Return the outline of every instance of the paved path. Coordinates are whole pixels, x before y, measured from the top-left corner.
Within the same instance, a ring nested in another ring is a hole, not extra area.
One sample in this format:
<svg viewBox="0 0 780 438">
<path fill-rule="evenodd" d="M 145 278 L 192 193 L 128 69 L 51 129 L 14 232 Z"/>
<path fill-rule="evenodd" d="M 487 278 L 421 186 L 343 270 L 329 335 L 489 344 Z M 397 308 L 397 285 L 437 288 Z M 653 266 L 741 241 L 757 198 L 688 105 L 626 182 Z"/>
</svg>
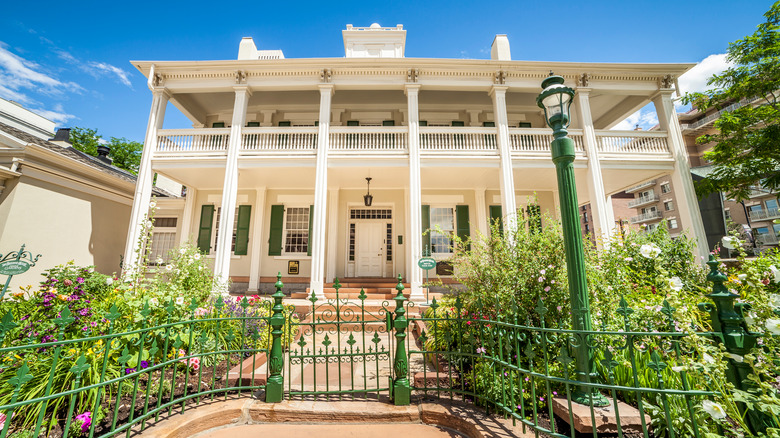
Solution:
<svg viewBox="0 0 780 438">
<path fill-rule="evenodd" d="M 432 426 L 421 424 L 362 424 L 358 425 L 292 424 L 266 424 L 264 425 L 247 425 L 204 432 L 193 436 L 193 438 L 255 438 L 259 436 L 294 438 L 396 438 L 400 436 L 423 438 L 466 437 L 462 434 L 439 426 Z"/>
</svg>

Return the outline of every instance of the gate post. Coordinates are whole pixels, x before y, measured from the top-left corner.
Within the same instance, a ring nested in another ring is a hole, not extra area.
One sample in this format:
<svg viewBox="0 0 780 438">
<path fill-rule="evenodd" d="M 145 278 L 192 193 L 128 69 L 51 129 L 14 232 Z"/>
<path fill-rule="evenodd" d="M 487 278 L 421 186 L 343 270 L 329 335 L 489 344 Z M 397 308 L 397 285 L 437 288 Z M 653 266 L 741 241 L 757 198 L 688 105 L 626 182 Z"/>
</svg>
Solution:
<svg viewBox="0 0 780 438">
<path fill-rule="evenodd" d="M 410 399 L 411 389 L 408 374 L 408 362 L 405 344 L 406 333 L 405 332 L 408 326 L 408 321 L 405 316 L 405 310 L 403 304 L 406 299 L 403 295 L 404 287 L 402 283 L 402 276 L 398 274 L 397 294 L 394 298 L 396 305 L 393 327 L 395 331 L 396 343 L 396 349 L 394 365 L 394 370 L 395 378 L 393 382 L 392 394 L 395 406 L 405 406 L 410 404 Z"/>
<path fill-rule="evenodd" d="M 747 303 L 734 303 L 740 294 L 730 292 L 723 284 L 727 280 L 727 276 L 717 270 L 719 263 L 711 254 L 708 263 L 710 270 L 707 276 L 707 280 L 713 283 L 712 292 L 706 296 L 716 303 L 705 303 L 697 305 L 700 310 L 709 312 L 712 326 L 717 341 L 723 344 L 727 352 L 733 355 L 744 356 L 757 346 L 758 335 L 749 331 L 744 318 L 744 313 L 752 307 Z M 726 371 L 726 378 L 738 389 L 753 394 L 757 393 L 757 384 L 748 377 L 753 371 L 750 365 L 730 357 L 728 361 L 728 367 Z M 741 412 L 745 417 L 749 427 L 753 433 L 765 433 L 768 428 L 778 428 L 777 424 L 772 417 L 760 411 L 753 409 L 748 410 L 744 403 L 738 402 Z"/>
<path fill-rule="evenodd" d="M 274 300 L 274 304 L 272 309 L 273 313 L 270 319 L 272 342 L 268 362 L 270 374 L 267 381 L 266 388 L 265 401 L 271 403 L 281 402 L 283 399 L 283 389 L 284 381 L 281 373 L 284 361 L 282 347 L 281 337 L 283 334 L 284 319 L 282 300 L 284 296 L 282 292 L 283 284 L 281 280 L 281 273 L 279 272 L 277 276 L 277 282 L 275 283 L 276 291 L 272 296 Z"/>
</svg>

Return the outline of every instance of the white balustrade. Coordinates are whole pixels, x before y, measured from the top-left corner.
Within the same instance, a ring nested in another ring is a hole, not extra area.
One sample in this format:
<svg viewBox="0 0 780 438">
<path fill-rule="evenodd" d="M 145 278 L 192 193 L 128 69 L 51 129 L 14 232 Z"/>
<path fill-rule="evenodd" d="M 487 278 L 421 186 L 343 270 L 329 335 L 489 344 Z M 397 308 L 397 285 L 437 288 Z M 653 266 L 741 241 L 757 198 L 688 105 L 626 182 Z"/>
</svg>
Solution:
<svg viewBox="0 0 780 438">
<path fill-rule="evenodd" d="M 554 139 L 551 129 L 519 128 L 509 128 L 510 148 L 513 154 L 518 155 L 530 155 L 543 154 L 549 157 L 551 144 Z M 584 154 L 583 136 L 582 130 L 576 129 L 569 129 L 568 136 L 574 141 L 575 147 L 575 153 Z"/>
<path fill-rule="evenodd" d="M 667 133 L 664 131 L 624 131 L 596 130 L 597 145 L 600 155 L 604 154 L 608 155 L 617 154 L 624 156 L 627 154 L 659 154 L 670 155 L 667 139 Z"/>
<path fill-rule="evenodd" d="M 655 210 L 638 215 L 630 218 L 630 221 L 632 224 L 644 222 L 663 218 L 663 214 L 659 211 Z"/>
<path fill-rule="evenodd" d="M 429 152 L 444 152 L 448 153 L 471 152 L 481 152 L 491 154 L 497 154 L 497 149 L 496 128 L 468 127 L 420 127 L 420 147 L 422 151 Z"/>
<path fill-rule="evenodd" d="M 167 129 L 158 131 L 158 139 L 156 153 L 162 155 L 213 154 L 224 155 L 227 150 L 230 133 L 230 128 L 209 128 L 207 129 Z"/>
<path fill-rule="evenodd" d="M 330 150 L 334 152 L 380 152 L 391 153 L 406 152 L 408 145 L 408 127 L 404 126 L 395 127 L 381 126 L 371 127 L 373 126 L 330 126 Z"/>
<path fill-rule="evenodd" d="M 316 150 L 317 144 L 318 127 L 257 127 L 245 128 L 242 130 L 243 140 L 241 150 L 242 154 L 248 154 L 269 152 L 292 153 L 312 153 Z"/>
</svg>

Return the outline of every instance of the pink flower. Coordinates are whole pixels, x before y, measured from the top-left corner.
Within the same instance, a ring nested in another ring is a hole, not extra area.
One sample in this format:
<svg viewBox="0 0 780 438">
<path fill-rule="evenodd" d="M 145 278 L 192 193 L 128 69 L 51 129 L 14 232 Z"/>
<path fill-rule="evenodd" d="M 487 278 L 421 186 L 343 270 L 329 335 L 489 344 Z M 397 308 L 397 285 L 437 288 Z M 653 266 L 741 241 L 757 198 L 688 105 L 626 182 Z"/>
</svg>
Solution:
<svg viewBox="0 0 780 438">
<path fill-rule="evenodd" d="M 198 371 L 200 367 L 200 359 L 197 357 L 192 357 L 194 358 L 184 359 L 180 360 L 179 362 L 183 363 L 187 366 L 193 371 Z"/>
<path fill-rule="evenodd" d="M 199 307 L 195 309 L 194 314 L 195 317 L 202 317 L 208 314 L 208 310 L 204 308 L 200 307 Z"/>
<path fill-rule="evenodd" d="M 88 432 L 91 425 L 92 420 L 91 417 L 91 413 L 92 412 L 88 411 L 76 416 L 75 419 L 78 423 L 80 420 L 81 424 L 80 427 L 84 433 Z"/>
<path fill-rule="evenodd" d="M 486 348 L 484 347 L 480 347 L 476 349 L 476 352 L 482 354 L 486 353 Z"/>
<path fill-rule="evenodd" d="M 545 292 L 549 292 L 551 289 L 551 287 L 549 286 L 545 287 L 544 290 Z"/>
<path fill-rule="evenodd" d="M 70 279 L 66 279 L 63 281 L 64 285 L 68 286 L 72 285 L 72 281 Z"/>
</svg>

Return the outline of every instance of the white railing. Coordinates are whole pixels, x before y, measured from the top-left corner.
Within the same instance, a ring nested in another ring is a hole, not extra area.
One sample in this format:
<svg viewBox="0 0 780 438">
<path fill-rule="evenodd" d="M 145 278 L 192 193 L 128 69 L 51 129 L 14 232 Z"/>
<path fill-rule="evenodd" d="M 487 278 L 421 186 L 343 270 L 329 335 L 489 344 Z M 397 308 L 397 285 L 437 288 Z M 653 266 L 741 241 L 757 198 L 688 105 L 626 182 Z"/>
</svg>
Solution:
<svg viewBox="0 0 780 438">
<path fill-rule="evenodd" d="M 761 245 L 771 245 L 778 244 L 778 237 L 772 232 L 768 233 L 762 233 L 764 234 L 756 233 L 755 236 L 756 244 Z"/>
<path fill-rule="evenodd" d="M 780 211 L 777 209 L 762 209 L 758 210 L 750 211 L 749 214 L 750 219 L 754 221 L 766 220 L 778 218 L 780 217 Z"/>
<path fill-rule="evenodd" d="M 311 153 L 316 150 L 317 144 L 317 137 L 318 127 L 252 127 L 242 129 L 243 142 L 241 150 L 243 154 L 250 153 L 274 152 L 291 153 Z"/>
<path fill-rule="evenodd" d="M 347 127 L 341 126 L 330 127 L 330 150 L 336 152 L 406 152 L 408 144 L 408 127 L 404 126 L 394 127 L 389 127 L 351 126 Z"/>
<path fill-rule="evenodd" d="M 670 155 L 667 139 L 667 133 L 664 131 L 622 131 L 600 130 L 595 132 L 597 140 L 597 147 L 599 154 L 619 154 L 623 156 L 626 154 L 660 154 Z"/>
<path fill-rule="evenodd" d="M 487 152 L 491 154 L 497 154 L 496 128 L 468 127 L 420 127 L 420 145 L 421 151 L 430 152 L 444 152 L 449 153 L 472 152 Z"/>
<path fill-rule="evenodd" d="M 549 157 L 551 143 L 554 139 L 552 134 L 552 130 L 548 129 L 514 128 L 509 128 L 509 136 L 510 148 L 513 153 L 530 154 L 542 153 Z M 568 136 L 574 141 L 575 147 L 575 152 L 584 153 L 584 148 L 582 136 L 582 130 L 576 129 L 571 129 Z"/>
<path fill-rule="evenodd" d="M 628 207 L 631 208 L 659 200 L 660 198 L 656 196 L 655 192 L 651 192 L 648 196 L 641 196 L 632 201 L 628 202 Z"/>
<path fill-rule="evenodd" d="M 197 154 L 224 154 L 227 150 L 230 133 L 230 128 L 207 128 L 202 129 L 173 129 L 159 130 L 156 153 L 163 155 L 178 155 L 183 153 L 188 154 L 192 153 Z"/>
<path fill-rule="evenodd" d="M 656 184 L 655 180 L 652 180 L 629 188 L 625 190 L 628 193 L 632 193 L 648 187 L 654 186 Z"/>
<path fill-rule="evenodd" d="M 659 211 L 652 211 L 647 213 L 632 217 L 631 216 L 630 223 L 639 223 L 652 220 L 659 219 L 663 217 L 662 213 Z"/>
</svg>

